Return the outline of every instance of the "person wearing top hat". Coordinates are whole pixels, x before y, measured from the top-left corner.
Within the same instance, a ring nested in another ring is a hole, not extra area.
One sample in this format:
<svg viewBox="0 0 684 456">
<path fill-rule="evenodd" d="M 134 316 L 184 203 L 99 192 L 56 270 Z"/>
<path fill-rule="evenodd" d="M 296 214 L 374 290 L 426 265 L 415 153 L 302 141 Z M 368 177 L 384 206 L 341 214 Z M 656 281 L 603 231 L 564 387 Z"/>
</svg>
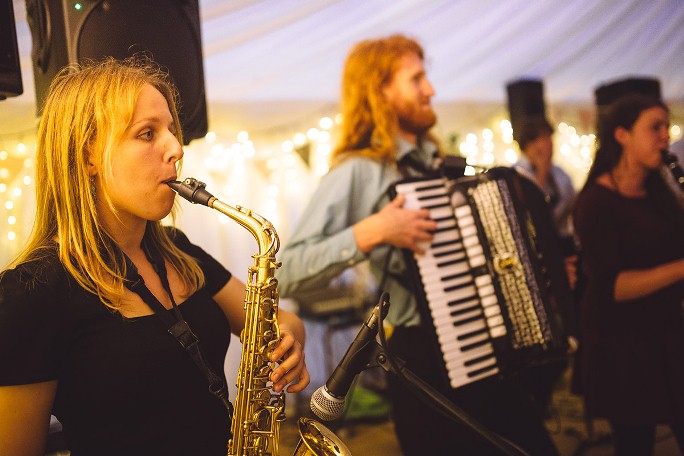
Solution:
<svg viewBox="0 0 684 456">
<path fill-rule="evenodd" d="M 542 81 L 533 79 L 520 79 L 507 84 L 508 105 L 514 138 L 518 144 L 521 152 L 521 158 L 514 164 L 514 168 L 534 182 L 545 195 L 549 204 L 548 208 L 560 243 L 563 249 L 565 268 L 570 288 L 574 288 L 576 281 L 576 255 L 571 216 L 576 193 L 569 175 L 560 167 L 553 163 L 553 137 L 554 129 L 546 117 Z M 551 362 L 529 367 L 522 372 L 523 382 L 529 390 L 542 414 L 550 415 L 553 389 L 568 367 L 567 359 L 563 358 Z M 575 309 L 565 309 L 562 315 L 572 315 Z"/>
<path fill-rule="evenodd" d="M 507 84 L 508 105 L 514 137 L 520 148 L 521 156 L 514 167 L 536 183 L 548 198 L 557 234 L 562 242 L 566 255 L 566 268 L 570 285 L 573 289 L 576 281 L 575 264 L 576 260 L 573 236 L 572 213 L 576 192 L 570 177 L 562 168 L 553 163 L 553 128 L 546 116 L 542 81 L 533 79 L 520 79 Z"/>
<path fill-rule="evenodd" d="M 585 184 L 577 199 L 574 221 L 582 253 L 582 263 L 586 284 L 579 311 L 580 347 L 576 360 L 575 375 L 584 398 L 587 417 L 607 419 L 612 427 L 616 455 L 648 455 L 653 454 L 656 424 L 666 424 L 670 426 L 681 450 L 684 450 L 684 321 L 681 314 L 684 290 L 684 212 L 661 173 L 661 151 L 669 145 L 669 112 L 664 102 L 640 85 L 635 88 L 623 83 L 621 91 L 612 85 L 597 89 L 598 115 L 598 148 Z"/>
<path fill-rule="evenodd" d="M 548 197 L 552 210 L 553 217 L 557 232 L 561 239 L 572 239 L 573 231 L 571 218 L 576 192 L 570 177 L 561 167 L 553 163 L 553 128 L 547 119 L 541 116 L 531 116 L 522 120 L 519 125 L 518 142 L 522 155 L 514 166 L 522 169 L 535 181 Z"/>
</svg>

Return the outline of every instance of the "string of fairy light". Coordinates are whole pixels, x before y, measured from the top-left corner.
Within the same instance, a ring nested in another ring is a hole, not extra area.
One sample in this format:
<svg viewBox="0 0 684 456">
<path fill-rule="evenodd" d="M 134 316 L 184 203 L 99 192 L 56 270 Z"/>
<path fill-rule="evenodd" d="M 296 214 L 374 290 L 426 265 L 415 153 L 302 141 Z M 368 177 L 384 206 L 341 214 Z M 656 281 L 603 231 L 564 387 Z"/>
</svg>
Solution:
<svg viewBox="0 0 684 456">
<path fill-rule="evenodd" d="M 186 149 L 185 167 L 191 159 L 195 168 L 203 168 L 226 188 L 233 184 L 236 175 L 248 180 L 245 164 L 252 159 L 259 162 L 267 183 L 264 199 L 259 204 L 259 211 L 277 226 L 280 218 L 279 210 L 282 187 L 296 184 L 305 172 L 305 177 L 315 181 L 328 171 L 328 161 L 337 130 L 342 120 L 339 114 L 332 117 L 323 117 L 312 127 L 282 139 L 279 145 L 257 147 L 247 131 L 241 131 L 233 136 L 210 132 L 203 138 L 193 141 Z M 34 174 L 35 138 L 23 138 L 20 142 L 0 137 L 0 220 L 5 222 L 0 224 L 0 262 L 5 263 L 16 253 L 28 236 L 33 222 Z M 465 172 L 472 175 L 478 167 L 509 166 L 519 159 L 519 151 L 514 141 L 510 120 L 502 119 L 492 128 L 484 128 L 478 132 L 471 131 L 465 134 L 457 149 L 471 167 Z M 568 172 L 576 186 L 580 187 L 592 162 L 595 140 L 594 132 L 580 132 L 571 123 L 561 122 L 557 125 L 554 141 L 555 150 L 554 161 Z M 680 125 L 671 125 L 670 136 L 673 141 L 683 137 Z"/>
</svg>

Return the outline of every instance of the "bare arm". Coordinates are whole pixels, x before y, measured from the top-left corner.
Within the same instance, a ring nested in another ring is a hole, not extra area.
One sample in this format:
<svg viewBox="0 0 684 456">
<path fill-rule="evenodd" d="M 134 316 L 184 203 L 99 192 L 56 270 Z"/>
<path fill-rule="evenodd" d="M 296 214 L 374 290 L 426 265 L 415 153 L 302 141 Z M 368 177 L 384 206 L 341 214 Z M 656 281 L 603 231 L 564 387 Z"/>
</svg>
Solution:
<svg viewBox="0 0 684 456">
<path fill-rule="evenodd" d="M 16 456 L 42 456 L 44 453 L 51 412 L 57 386 L 57 380 L 39 383 L 13 386 L 0 386 L 0 454 Z"/>
<path fill-rule="evenodd" d="M 430 231 L 436 229 L 436 222 L 429 219 L 430 211 L 426 209 L 416 210 L 409 210 L 401 208 L 405 201 L 405 196 L 399 195 L 377 213 L 371 215 L 355 224 L 353 228 L 354 236 L 360 252 L 367 253 L 380 244 L 390 244 L 402 248 L 406 248 L 418 253 L 423 253 L 423 249 L 419 245 L 419 241 L 428 241 L 433 238 Z"/>
<path fill-rule="evenodd" d="M 617 302 L 641 298 L 658 291 L 681 280 L 684 280 L 684 259 L 680 259 L 672 262 L 666 263 L 649 269 L 621 271 L 618 275 L 615 282 L 614 295 Z"/>
<path fill-rule="evenodd" d="M 280 363 L 271 376 L 276 391 L 281 391 L 287 384 L 299 379 L 297 383 L 290 386 L 287 392 L 299 392 L 308 385 L 310 378 L 304 359 L 304 352 L 305 334 L 304 325 L 298 317 L 290 312 L 279 309 L 278 314 L 278 322 L 281 335 L 281 341 L 273 351 L 272 360 Z M 218 303 L 231 323 L 231 329 L 234 334 L 239 336 L 244 327 L 246 313 L 244 307 L 244 303 L 246 292 L 246 285 L 241 281 L 233 276 L 223 288 L 214 296 L 214 300 Z"/>
<path fill-rule="evenodd" d="M 238 336 L 244 327 L 246 314 L 244 307 L 244 302 L 246 294 L 246 285 L 233 275 L 229 280 L 217 294 L 213 296 L 214 300 L 218 303 L 226 317 L 229 319 L 232 333 Z"/>
</svg>

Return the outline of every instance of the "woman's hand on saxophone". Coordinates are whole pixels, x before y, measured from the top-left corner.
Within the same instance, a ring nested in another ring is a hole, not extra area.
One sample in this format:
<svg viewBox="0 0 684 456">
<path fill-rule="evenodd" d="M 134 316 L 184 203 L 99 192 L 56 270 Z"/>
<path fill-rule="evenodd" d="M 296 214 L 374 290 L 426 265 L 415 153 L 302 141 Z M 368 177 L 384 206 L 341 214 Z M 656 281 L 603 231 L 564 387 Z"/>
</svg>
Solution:
<svg viewBox="0 0 684 456">
<path fill-rule="evenodd" d="M 298 379 L 297 383 L 290 385 L 286 392 L 298 392 L 304 389 L 310 382 L 310 376 L 306 367 L 304 357 L 305 331 L 303 323 L 294 313 L 279 309 L 277 318 L 281 339 L 271 354 L 271 360 L 280 363 L 271 375 L 274 390 L 278 392 L 282 391 L 286 385 Z M 231 331 L 238 336 L 244 327 L 245 321 L 244 301 L 245 297 L 245 284 L 234 276 L 233 276 L 223 288 L 213 297 L 229 320 L 231 325 Z"/>
<path fill-rule="evenodd" d="M 291 384 L 287 389 L 288 394 L 302 391 L 310 383 L 310 377 L 305 362 L 304 349 L 303 344 L 295 337 L 295 333 L 289 328 L 280 323 L 280 330 L 281 340 L 274 350 L 271 356 L 271 360 L 280 364 L 272 371 L 271 378 L 273 382 L 273 389 L 277 392 L 282 391 L 286 385 Z M 284 311 L 279 311 L 279 319 L 282 319 Z"/>
<path fill-rule="evenodd" d="M 288 393 L 300 392 L 310 383 L 310 376 L 306 367 L 304 352 L 304 346 L 306 338 L 303 322 L 293 313 L 279 308 L 278 313 L 278 319 L 281 339 L 279 343 L 273 351 L 271 360 L 280 363 L 278 367 L 274 370 L 271 376 L 274 386 L 274 391 L 281 392 L 286 385 L 298 379 L 298 381 L 290 386 L 287 390 Z"/>
</svg>

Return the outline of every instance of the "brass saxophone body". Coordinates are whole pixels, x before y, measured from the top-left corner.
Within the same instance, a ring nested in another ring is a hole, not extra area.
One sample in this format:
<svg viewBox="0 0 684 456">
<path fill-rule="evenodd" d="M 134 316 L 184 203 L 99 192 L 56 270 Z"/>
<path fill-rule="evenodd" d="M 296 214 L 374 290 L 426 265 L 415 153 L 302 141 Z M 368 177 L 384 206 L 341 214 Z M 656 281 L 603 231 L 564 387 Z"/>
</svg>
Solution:
<svg viewBox="0 0 684 456">
<path fill-rule="evenodd" d="M 228 445 L 228 455 L 253 456 L 274 456 L 279 454 L 279 437 L 280 425 L 285 419 L 285 392 L 276 393 L 269 378 L 275 366 L 269 357 L 281 338 L 277 319 L 278 311 L 277 281 L 274 276 L 276 269 L 281 266 L 275 257 L 280 245 L 278 235 L 269 221 L 248 209 L 239 206 L 233 207 L 221 202 L 205 190 L 205 184 L 189 177 L 181 182 L 168 182 L 169 186 L 181 196 L 193 203 L 203 204 L 220 212 L 237 222 L 251 233 L 257 241 L 259 249 L 254 256 L 254 264 L 248 269 L 248 280 L 244 304 L 246 312 L 245 325 L 241 334 L 242 352 L 236 385 L 237 391 L 232 418 L 231 431 L 232 436 Z M 296 456 L 313 455 L 350 456 L 349 450 L 335 435 L 324 426 L 312 420 L 301 418 L 299 424 L 300 441 L 295 452 Z"/>
</svg>

